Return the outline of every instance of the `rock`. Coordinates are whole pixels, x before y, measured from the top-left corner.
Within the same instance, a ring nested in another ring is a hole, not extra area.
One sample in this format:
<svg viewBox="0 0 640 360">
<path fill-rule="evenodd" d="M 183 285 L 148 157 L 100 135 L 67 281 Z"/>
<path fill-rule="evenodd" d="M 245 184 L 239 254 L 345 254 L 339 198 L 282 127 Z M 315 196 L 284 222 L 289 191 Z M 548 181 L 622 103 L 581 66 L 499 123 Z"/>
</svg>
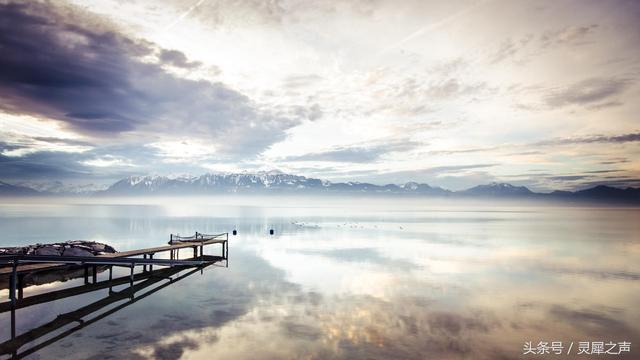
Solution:
<svg viewBox="0 0 640 360">
<path fill-rule="evenodd" d="M 57 256 L 61 255 L 61 250 L 59 247 L 53 246 L 45 246 L 47 245 L 35 249 L 34 254 L 36 255 Z"/>
<path fill-rule="evenodd" d="M 90 243 L 89 246 L 93 252 L 104 252 L 105 250 L 105 244 L 97 243 Z"/>
<path fill-rule="evenodd" d="M 0 255 L 18 255 L 22 254 L 29 255 L 33 255 L 54 256 L 58 255 L 73 256 L 91 256 L 103 254 L 113 253 L 117 252 L 114 248 L 106 244 L 91 241 L 77 240 L 62 243 L 44 244 L 38 244 L 19 247 L 12 247 L 0 248 Z"/>
<path fill-rule="evenodd" d="M 64 252 L 61 254 L 64 256 L 94 256 L 94 254 L 87 250 L 79 247 L 68 247 L 70 248 L 65 248 Z"/>
</svg>

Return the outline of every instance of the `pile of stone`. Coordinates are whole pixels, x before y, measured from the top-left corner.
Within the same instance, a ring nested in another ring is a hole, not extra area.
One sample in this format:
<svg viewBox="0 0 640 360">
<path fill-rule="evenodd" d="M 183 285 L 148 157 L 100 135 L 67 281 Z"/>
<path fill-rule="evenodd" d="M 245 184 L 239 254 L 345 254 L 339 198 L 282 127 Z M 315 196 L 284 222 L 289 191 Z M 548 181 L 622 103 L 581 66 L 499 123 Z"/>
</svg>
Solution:
<svg viewBox="0 0 640 360">
<path fill-rule="evenodd" d="M 76 240 L 61 243 L 45 244 L 38 244 L 21 247 L 12 247 L 0 248 L 0 255 L 35 255 L 58 256 L 93 256 L 107 254 L 117 252 L 114 248 L 106 244 L 92 241 Z"/>
</svg>

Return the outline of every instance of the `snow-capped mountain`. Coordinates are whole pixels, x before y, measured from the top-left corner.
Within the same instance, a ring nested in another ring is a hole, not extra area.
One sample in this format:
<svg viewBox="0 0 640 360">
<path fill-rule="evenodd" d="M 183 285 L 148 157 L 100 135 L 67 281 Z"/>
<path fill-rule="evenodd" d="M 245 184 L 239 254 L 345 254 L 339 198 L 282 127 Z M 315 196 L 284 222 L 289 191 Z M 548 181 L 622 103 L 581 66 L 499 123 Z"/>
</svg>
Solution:
<svg viewBox="0 0 640 360">
<path fill-rule="evenodd" d="M 0 195 L 5 196 L 30 196 L 37 195 L 40 193 L 32 188 L 22 186 L 9 184 L 4 182 L 0 181 Z"/>
<path fill-rule="evenodd" d="M 294 193 L 303 194 L 383 194 L 403 196 L 414 196 L 460 198 L 486 198 L 538 199 L 542 200 L 599 202 L 610 203 L 640 204 L 640 188 L 628 188 L 624 189 L 601 185 L 578 191 L 556 191 L 549 193 L 536 193 L 523 186 L 516 186 L 505 183 L 492 183 L 473 187 L 469 189 L 455 192 L 417 182 L 409 182 L 399 185 L 393 184 L 381 185 L 359 182 L 335 182 L 285 173 L 278 171 L 264 171 L 253 173 L 209 173 L 198 176 L 190 175 L 179 175 L 163 176 L 157 175 L 133 176 L 120 180 L 106 188 L 93 185 L 70 185 L 59 182 L 8 184 L 0 181 L 0 196 L 92 195 L 104 196 L 202 195 L 227 193 L 270 194 Z"/>
<path fill-rule="evenodd" d="M 522 186 L 515 186 L 510 184 L 504 183 L 498 183 L 494 182 L 486 185 L 479 185 L 463 191 L 459 193 L 464 195 L 471 196 L 490 196 L 494 197 L 497 196 L 502 197 L 527 196 L 535 194 L 526 187 Z"/>
<path fill-rule="evenodd" d="M 224 174 L 212 173 L 196 176 L 167 177 L 163 176 L 132 176 L 117 182 L 105 190 L 103 194 L 130 195 L 169 194 L 218 193 L 257 192 L 356 192 L 389 193 L 399 194 L 404 193 L 426 193 L 434 195 L 448 195 L 449 191 L 423 184 L 413 183 L 398 186 L 393 184 L 383 185 L 356 182 L 336 183 L 324 180 L 295 175 L 287 174 L 277 171 L 246 173 L 230 173 Z"/>
</svg>

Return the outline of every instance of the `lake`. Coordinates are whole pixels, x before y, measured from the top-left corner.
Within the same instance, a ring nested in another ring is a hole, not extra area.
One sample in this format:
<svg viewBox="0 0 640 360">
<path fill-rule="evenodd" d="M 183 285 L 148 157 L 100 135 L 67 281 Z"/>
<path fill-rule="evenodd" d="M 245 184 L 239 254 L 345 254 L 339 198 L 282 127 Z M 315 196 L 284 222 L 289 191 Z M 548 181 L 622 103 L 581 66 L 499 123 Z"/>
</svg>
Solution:
<svg viewBox="0 0 640 360">
<path fill-rule="evenodd" d="M 0 205 L 0 245 L 11 246 L 82 239 L 108 243 L 120 251 L 167 244 L 170 233 L 184 235 L 238 231 L 238 235 L 229 237 L 229 260 L 199 270 L 185 269 L 158 281 L 141 291 L 149 296 L 117 299 L 82 319 L 89 325 L 70 332 L 82 322 L 75 318 L 70 324 L 24 345 L 18 353 L 39 345 L 43 347 L 27 357 L 35 359 L 145 359 L 208 359 L 216 357 L 231 359 L 371 359 L 401 359 L 634 358 L 638 358 L 640 330 L 640 209 L 566 206 L 501 202 L 451 202 L 420 199 L 255 197 L 222 197 L 218 198 L 118 199 L 4 199 Z M 109 296 L 109 289 L 102 290 L 17 310 L 15 328 L 18 336 Z M 84 284 L 81 278 L 25 288 L 24 297 Z M 621 355 L 577 355 L 586 341 L 593 352 L 601 342 Z M 9 312 L 0 313 L 0 342 L 11 338 Z M 525 354 L 528 341 L 534 348 L 542 342 L 554 343 L 548 354 Z M 205 253 L 219 256 L 221 247 L 212 244 Z M 115 292 L 127 288 L 127 284 L 112 288 Z M 129 270 L 119 269 L 116 274 L 125 276 Z M 97 280 L 106 280 L 106 271 Z M 6 300 L 6 288 L 0 294 Z"/>
</svg>

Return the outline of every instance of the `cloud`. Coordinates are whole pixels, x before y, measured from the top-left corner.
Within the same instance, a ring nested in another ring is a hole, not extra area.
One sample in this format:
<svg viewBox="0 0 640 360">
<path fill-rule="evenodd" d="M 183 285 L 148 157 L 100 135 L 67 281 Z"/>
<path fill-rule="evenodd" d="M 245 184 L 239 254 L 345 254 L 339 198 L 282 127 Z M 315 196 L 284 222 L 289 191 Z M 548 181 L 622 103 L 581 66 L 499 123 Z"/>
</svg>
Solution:
<svg viewBox="0 0 640 360">
<path fill-rule="evenodd" d="M 540 37 L 541 48 L 545 48 L 556 45 L 570 44 L 573 45 L 581 45 L 585 43 L 585 38 L 592 34 L 598 26 L 597 24 L 590 24 L 592 25 L 580 26 L 570 26 L 562 29 L 544 32 Z"/>
<path fill-rule="evenodd" d="M 542 50 L 548 49 L 557 46 L 576 46 L 586 44 L 586 38 L 592 34 L 598 26 L 597 24 L 582 26 L 571 26 L 558 29 L 544 31 L 541 35 L 535 35 L 530 33 L 517 38 L 509 37 L 502 41 L 497 49 L 489 57 L 490 64 L 496 64 L 509 59 L 515 59 L 519 63 L 524 63 L 530 60 L 531 57 L 540 54 Z"/>
<path fill-rule="evenodd" d="M 392 140 L 382 143 L 375 143 L 367 145 L 359 145 L 348 147 L 338 147 L 328 151 L 312 153 L 296 156 L 290 156 L 284 159 L 284 161 L 319 161 L 340 162 L 363 163 L 376 161 L 382 156 L 389 153 L 398 152 L 404 152 L 412 150 L 419 146 L 420 143 L 407 140 Z"/>
<path fill-rule="evenodd" d="M 583 175 L 561 175 L 559 176 L 553 176 L 549 177 L 550 180 L 559 181 L 571 181 L 582 180 L 588 178 L 589 178 L 589 176 Z"/>
<path fill-rule="evenodd" d="M 175 50 L 168 50 L 162 49 L 159 54 L 159 58 L 161 62 L 177 67 L 184 68 L 194 68 L 203 65 L 199 62 L 195 61 L 189 61 L 185 55 L 185 54 L 179 51 Z"/>
<path fill-rule="evenodd" d="M 619 143 L 636 142 L 640 141 L 640 132 L 636 133 L 632 133 L 613 135 L 596 135 L 581 137 L 563 138 L 559 138 L 533 143 L 532 145 L 536 146 L 549 145 L 565 145 L 580 144 L 603 143 Z"/>
<path fill-rule="evenodd" d="M 315 74 L 309 74 L 307 75 L 294 75 L 288 76 L 284 79 L 283 83 L 283 87 L 293 89 L 303 88 L 313 84 L 324 79 L 320 76 Z"/>
<path fill-rule="evenodd" d="M 533 38 L 533 36 L 529 34 L 517 40 L 510 38 L 503 40 L 497 50 L 491 55 L 489 60 L 491 64 L 496 64 L 513 57 L 529 44 Z"/>
<path fill-rule="evenodd" d="M 577 326 L 593 334 L 600 334 L 604 331 L 613 336 L 628 336 L 634 333 L 625 322 L 618 320 L 616 314 L 612 314 L 610 309 L 608 312 L 601 309 L 588 308 L 584 309 L 573 309 L 560 305 L 552 305 L 549 310 L 549 316 L 562 322 L 565 322 L 573 326 Z"/>
<path fill-rule="evenodd" d="M 37 152 L 18 157 L 7 156 L 0 154 L 0 169 L 3 179 L 34 179 L 57 178 L 82 178 L 86 177 L 90 174 L 83 165 L 77 164 L 78 154 L 71 153 L 49 152 Z"/>
<path fill-rule="evenodd" d="M 140 173 L 149 173 L 156 172 L 163 159 L 155 150 L 141 145 L 132 144 L 110 145 L 90 148 L 81 152 L 43 150 L 35 151 L 28 151 L 19 156 L 9 156 L 5 155 L 5 149 L 16 149 L 17 146 L 0 142 L 0 174 L 2 174 L 2 180 L 45 180 L 60 179 L 77 181 L 79 179 L 92 179 L 92 181 L 104 181 L 110 183 L 114 180 Z M 198 169 L 193 166 L 176 167 L 175 171 L 192 171 Z"/>
<path fill-rule="evenodd" d="M 612 98 L 623 93 L 632 82 L 630 79 L 622 79 L 590 78 L 565 87 L 554 90 L 544 98 L 545 103 L 552 108 L 558 108 L 571 105 L 605 107 L 619 104 L 619 101 L 611 101 Z"/>
<path fill-rule="evenodd" d="M 0 46 L 4 55 L 0 58 L 0 95 L 3 99 L 0 109 L 14 113 L 25 113 L 56 120 L 72 130 L 86 135 L 113 138 L 125 133 L 147 138 L 155 135 L 196 137 L 214 143 L 224 143 L 222 153 L 252 156 L 285 137 L 285 130 L 299 124 L 299 120 L 279 116 L 263 109 L 246 96 L 221 83 L 183 79 L 164 71 L 161 64 L 142 61 L 142 57 L 150 55 L 158 50 L 156 45 L 147 42 L 134 40 L 93 18 L 72 10 L 56 8 L 51 4 L 29 3 L 8 3 L 0 5 Z M 160 50 L 160 59 L 165 63 L 181 67 L 196 66 L 181 53 L 173 50 Z"/>
</svg>

